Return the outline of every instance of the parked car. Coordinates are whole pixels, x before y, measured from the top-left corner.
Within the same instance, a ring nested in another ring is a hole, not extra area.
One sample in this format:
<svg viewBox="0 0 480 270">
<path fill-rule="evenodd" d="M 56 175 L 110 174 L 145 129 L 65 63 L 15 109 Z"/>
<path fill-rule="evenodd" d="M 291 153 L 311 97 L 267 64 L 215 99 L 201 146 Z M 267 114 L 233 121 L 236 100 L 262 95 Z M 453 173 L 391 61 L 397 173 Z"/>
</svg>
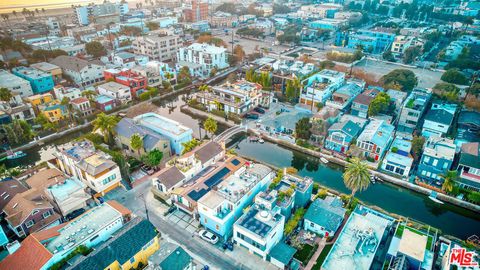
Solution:
<svg viewBox="0 0 480 270">
<path fill-rule="evenodd" d="M 77 209 L 66 215 L 65 218 L 66 220 L 70 220 L 74 219 L 79 216 L 85 212 L 85 209 L 83 208 L 79 208 L 81 209 Z"/>
<path fill-rule="evenodd" d="M 176 206 L 172 206 L 167 210 L 167 214 L 173 213 L 177 208 Z"/>
<path fill-rule="evenodd" d="M 254 111 L 258 113 L 263 114 L 266 112 L 265 110 L 259 107 L 255 107 L 257 108 L 254 108 Z"/>
<path fill-rule="evenodd" d="M 245 117 L 247 119 L 258 119 L 259 117 L 259 115 L 254 113 L 249 113 L 251 114 L 246 114 Z"/>
<path fill-rule="evenodd" d="M 223 243 L 222 247 L 224 250 L 229 249 L 227 250 L 233 251 L 233 243 L 231 241 L 227 241 Z"/>
<path fill-rule="evenodd" d="M 210 232 L 206 230 L 202 230 L 199 232 L 199 236 L 204 240 L 209 242 L 213 244 L 216 244 L 218 242 L 219 238 L 217 236 Z"/>
<path fill-rule="evenodd" d="M 148 175 L 152 175 L 155 171 L 154 169 L 146 165 L 143 165 L 141 168 L 141 170 L 148 174 Z"/>
</svg>

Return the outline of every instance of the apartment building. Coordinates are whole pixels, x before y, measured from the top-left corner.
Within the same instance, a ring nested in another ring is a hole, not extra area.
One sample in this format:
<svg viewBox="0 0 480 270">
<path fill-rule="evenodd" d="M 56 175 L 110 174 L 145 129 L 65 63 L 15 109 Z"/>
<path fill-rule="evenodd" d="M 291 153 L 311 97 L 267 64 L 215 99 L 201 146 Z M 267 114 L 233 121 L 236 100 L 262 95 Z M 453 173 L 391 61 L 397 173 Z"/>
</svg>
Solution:
<svg viewBox="0 0 480 270">
<path fill-rule="evenodd" d="M 132 97 L 136 98 L 142 92 L 146 89 L 148 82 L 146 77 L 140 75 L 135 73 L 129 69 L 120 69 L 122 70 L 114 69 L 106 69 L 104 73 L 105 80 L 113 80 L 118 83 L 123 85 L 129 87 Z"/>
<path fill-rule="evenodd" d="M 398 120 L 397 129 L 398 131 L 409 132 L 413 132 L 417 127 L 421 118 L 427 109 L 427 105 L 432 95 L 431 90 L 426 89 L 422 88 L 415 88 L 410 94 L 405 101 L 402 106 Z"/>
<path fill-rule="evenodd" d="M 315 105 L 315 106 L 319 103 L 324 104 L 332 95 L 334 91 L 344 84 L 345 80 L 345 73 L 332 70 L 325 69 L 313 75 L 302 82 L 305 86 L 302 90 L 300 94 L 300 103 L 310 105 Z"/>
<path fill-rule="evenodd" d="M 249 82 L 245 80 L 240 80 L 233 83 L 225 83 L 219 86 L 214 86 L 211 91 L 205 91 L 197 93 L 197 101 L 203 104 L 210 110 L 217 110 L 224 111 L 226 114 L 231 113 L 242 115 L 246 113 L 257 106 L 269 107 L 273 99 L 272 93 L 262 91 L 262 87 L 260 84 Z"/>
<path fill-rule="evenodd" d="M 29 81 L 18 76 L 16 76 L 9 72 L 5 70 L 0 70 L 0 87 L 5 88 L 6 88 L 12 92 L 18 93 L 21 97 L 26 97 L 32 95 L 33 95 L 33 91 Z"/>
<path fill-rule="evenodd" d="M 16 67 L 12 69 L 12 73 L 19 77 L 24 79 L 30 82 L 31 87 L 34 94 L 37 94 L 47 92 L 53 89 L 54 83 L 52 75 L 48 73 L 29 67 L 19 66 L 21 67 Z"/>
<path fill-rule="evenodd" d="M 126 103 L 132 100 L 132 96 L 131 91 L 129 87 L 119 83 L 115 82 L 108 82 L 97 86 L 97 90 L 100 95 L 106 96 L 111 98 L 121 103 Z"/>
<path fill-rule="evenodd" d="M 150 60 L 154 60 L 158 61 L 165 62 L 175 61 L 180 47 L 183 46 L 181 38 L 177 35 L 152 34 L 142 37 L 137 37 L 132 43 L 132 47 L 135 54 L 145 55 L 149 57 Z"/>
<path fill-rule="evenodd" d="M 435 136 L 430 136 L 427 140 L 424 145 L 422 156 L 419 163 L 417 171 L 417 176 L 422 180 L 430 184 L 435 184 L 440 185 L 443 181 L 443 175 L 451 168 L 455 155 L 456 150 L 456 146 L 452 140 Z"/>
<path fill-rule="evenodd" d="M 203 78 L 210 76 L 212 69 L 216 68 L 217 70 L 226 68 L 229 66 L 226 53 L 226 48 L 207 44 L 195 43 L 187 47 L 180 48 L 177 54 L 178 63 L 176 64 L 178 70 L 184 66 L 191 67 L 191 75 Z"/>
</svg>

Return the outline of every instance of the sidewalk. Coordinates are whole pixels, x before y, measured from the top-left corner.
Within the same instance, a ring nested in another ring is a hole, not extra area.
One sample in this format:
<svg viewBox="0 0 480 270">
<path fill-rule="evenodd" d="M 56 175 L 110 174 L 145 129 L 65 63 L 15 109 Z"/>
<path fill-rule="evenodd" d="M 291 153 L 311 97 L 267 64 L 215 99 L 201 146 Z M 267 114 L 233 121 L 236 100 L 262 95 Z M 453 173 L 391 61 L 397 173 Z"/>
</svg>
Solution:
<svg viewBox="0 0 480 270">
<path fill-rule="evenodd" d="M 326 238 L 322 238 L 318 244 L 320 244 L 319 245 L 316 251 L 309 261 L 307 265 L 304 269 L 307 270 L 311 270 L 316 263 L 318 258 L 323 250 L 326 244 Z"/>
</svg>

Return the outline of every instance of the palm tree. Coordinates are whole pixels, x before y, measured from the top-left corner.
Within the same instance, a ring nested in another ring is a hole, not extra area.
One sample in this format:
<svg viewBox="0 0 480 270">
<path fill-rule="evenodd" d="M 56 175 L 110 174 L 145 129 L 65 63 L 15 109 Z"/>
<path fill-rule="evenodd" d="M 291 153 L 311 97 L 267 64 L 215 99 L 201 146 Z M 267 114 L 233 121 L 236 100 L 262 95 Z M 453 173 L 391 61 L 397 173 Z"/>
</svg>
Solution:
<svg viewBox="0 0 480 270">
<path fill-rule="evenodd" d="M 351 197 L 349 202 L 349 206 L 356 192 L 366 190 L 370 184 L 370 175 L 367 164 L 356 157 L 351 159 L 351 163 L 347 165 L 346 169 L 343 175 L 344 183 L 351 191 Z"/>
<path fill-rule="evenodd" d="M 456 182 L 456 181 L 458 178 L 458 176 L 457 171 L 446 171 L 448 172 L 440 177 L 442 177 L 444 181 L 442 185 L 442 190 L 443 190 L 448 193 L 452 192 L 455 186 Z"/>
<path fill-rule="evenodd" d="M 213 138 L 213 134 L 216 132 L 217 128 L 217 123 L 212 117 L 208 117 L 205 121 L 203 125 L 204 129 L 208 132 L 212 134 L 212 138 Z"/>
<path fill-rule="evenodd" d="M 110 143 L 113 135 L 115 131 L 114 130 L 119 120 L 116 116 L 112 115 L 106 115 L 105 113 L 101 113 L 99 114 L 98 114 L 96 119 L 92 122 L 94 129 L 92 130 L 96 131 L 100 131 L 103 134 L 105 143 Z"/>
<path fill-rule="evenodd" d="M 84 90 L 86 91 L 82 91 L 81 95 L 87 98 L 88 99 L 90 100 L 88 101 L 93 101 L 93 97 L 97 96 L 97 92 L 93 90 Z"/>
<path fill-rule="evenodd" d="M 61 101 L 61 105 L 62 105 L 67 109 L 69 117 L 70 123 L 73 123 L 73 106 L 70 102 L 70 98 L 66 97 L 64 97 Z"/>
<path fill-rule="evenodd" d="M 137 132 L 130 137 L 130 145 L 132 149 L 137 151 L 139 158 L 140 156 L 140 149 L 144 148 L 143 147 L 143 139 Z"/>
<path fill-rule="evenodd" d="M 201 85 L 199 88 L 200 91 L 204 92 L 208 92 L 210 89 L 210 87 L 208 85 L 204 84 L 205 85 Z"/>
<path fill-rule="evenodd" d="M 0 100 L 5 102 L 8 103 L 11 99 L 13 97 L 9 89 L 5 88 L 1 87 L 3 88 L 0 88 Z"/>
</svg>

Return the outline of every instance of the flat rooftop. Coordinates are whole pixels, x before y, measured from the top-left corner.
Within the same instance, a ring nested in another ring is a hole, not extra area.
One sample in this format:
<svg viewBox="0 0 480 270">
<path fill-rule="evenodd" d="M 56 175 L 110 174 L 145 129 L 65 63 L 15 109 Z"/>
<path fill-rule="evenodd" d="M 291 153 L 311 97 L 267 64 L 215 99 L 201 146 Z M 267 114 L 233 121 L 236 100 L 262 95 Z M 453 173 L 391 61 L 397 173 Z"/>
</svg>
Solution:
<svg viewBox="0 0 480 270">
<path fill-rule="evenodd" d="M 86 185 L 82 182 L 74 178 L 68 178 L 61 182 L 51 186 L 47 188 L 57 200 L 63 201 L 69 198 L 70 194 L 71 194 L 86 187 Z"/>
<path fill-rule="evenodd" d="M 83 241 L 88 240 L 115 220 L 123 215 L 108 203 L 105 203 L 92 209 L 70 222 L 58 231 L 60 235 L 47 244 L 46 247 L 53 255 L 57 249 L 57 251 L 65 250 L 81 244 Z"/>
<path fill-rule="evenodd" d="M 40 79 L 42 78 L 51 76 L 51 75 L 40 70 L 28 67 L 17 67 L 11 70 L 14 72 L 22 74 L 29 78 L 34 79 Z"/>
<path fill-rule="evenodd" d="M 260 207 L 256 205 L 253 205 L 248 212 L 243 215 L 235 224 L 242 227 L 250 232 L 259 236 L 262 238 L 266 237 L 284 218 L 284 216 L 277 212 L 275 207 L 272 211 L 264 210 L 260 209 Z"/>
<path fill-rule="evenodd" d="M 368 270 L 371 266 L 381 240 L 387 228 L 395 219 L 363 206 L 358 206 L 348 219 L 336 242 L 327 256 L 321 268 L 321 269 L 336 270 L 351 269 L 354 264 L 358 270 Z"/>
<path fill-rule="evenodd" d="M 182 135 L 185 133 L 192 133 L 193 131 L 189 128 L 175 121 L 165 117 L 159 115 L 154 113 L 148 113 L 137 116 L 133 120 L 139 120 L 140 124 L 157 132 L 163 135 L 178 136 Z"/>
</svg>

